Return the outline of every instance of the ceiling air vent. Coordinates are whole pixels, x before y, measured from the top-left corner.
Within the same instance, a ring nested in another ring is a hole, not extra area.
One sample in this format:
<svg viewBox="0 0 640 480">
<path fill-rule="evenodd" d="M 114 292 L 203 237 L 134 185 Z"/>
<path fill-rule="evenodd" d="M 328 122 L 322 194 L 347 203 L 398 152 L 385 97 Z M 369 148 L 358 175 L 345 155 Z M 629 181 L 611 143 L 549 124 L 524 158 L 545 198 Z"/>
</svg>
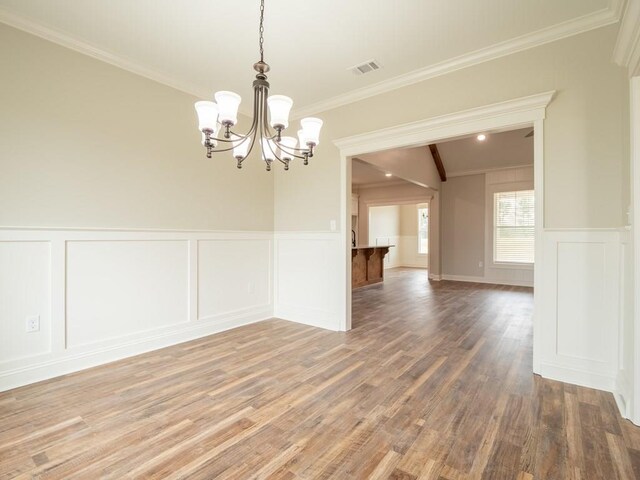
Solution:
<svg viewBox="0 0 640 480">
<path fill-rule="evenodd" d="M 369 73 L 380 69 L 381 65 L 375 60 L 371 60 L 364 63 L 357 65 L 348 69 L 357 75 L 361 75 Z"/>
</svg>

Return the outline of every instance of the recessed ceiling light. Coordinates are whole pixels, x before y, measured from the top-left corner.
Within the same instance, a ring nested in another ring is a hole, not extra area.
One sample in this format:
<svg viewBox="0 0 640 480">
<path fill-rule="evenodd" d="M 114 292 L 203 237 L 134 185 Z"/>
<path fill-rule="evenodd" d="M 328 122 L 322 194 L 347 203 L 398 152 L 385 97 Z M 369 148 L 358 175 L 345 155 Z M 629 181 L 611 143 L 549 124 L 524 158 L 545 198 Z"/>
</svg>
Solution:
<svg viewBox="0 0 640 480">
<path fill-rule="evenodd" d="M 385 173 L 385 176 L 388 177 L 392 177 L 392 173 Z"/>
<path fill-rule="evenodd" d="M 484 134 L 480 134 L 477 136 L 477 140 L 480 141 L 485 141 L 486 139 L 486 135 Z"/>
</svg>

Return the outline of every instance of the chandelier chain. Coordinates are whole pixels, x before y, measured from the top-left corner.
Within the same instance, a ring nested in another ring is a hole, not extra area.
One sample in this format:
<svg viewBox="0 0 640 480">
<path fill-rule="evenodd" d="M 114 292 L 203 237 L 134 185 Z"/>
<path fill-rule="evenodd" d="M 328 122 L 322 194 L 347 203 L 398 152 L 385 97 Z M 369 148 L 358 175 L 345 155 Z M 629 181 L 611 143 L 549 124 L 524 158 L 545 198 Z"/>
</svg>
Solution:
<svg viewBox="0 0 640 480">
<path fill-rule="evenodd" d="M 264 41 L 264 24 L 263 26 L 264 18 L 264 0 L 261 0 L 260 9 L 260 13 L 259 36 L 260 61 L 264 63 L 264 51 L 263 47 Z"/>
</svg>

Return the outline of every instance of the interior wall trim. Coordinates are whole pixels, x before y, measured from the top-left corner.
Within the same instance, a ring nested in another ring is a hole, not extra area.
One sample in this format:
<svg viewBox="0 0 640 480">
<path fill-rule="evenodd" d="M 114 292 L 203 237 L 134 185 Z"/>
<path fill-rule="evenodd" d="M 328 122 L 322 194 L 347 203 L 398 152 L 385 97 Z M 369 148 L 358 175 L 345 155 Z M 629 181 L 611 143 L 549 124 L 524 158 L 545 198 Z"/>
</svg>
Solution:
<svg viewBox="0 0 640 480">
<path fill-rule="evenodd" d="M 13 388 L 184 342 L 273 317 L 273 232 L 175 231 L 21 228 L 1 227 L 0 232 L 0 252 L 6 261 L 0 267 L 2 281 L 30 287 L 28 295 L 1 299 L 6 302 L 0 339 L 0 391 Z M 25 318 L 38 314 L 41 326 L 36 333 L 25 333 Z M 39 257 L 33 256 L 34 245 L 41 245 L 49 254 Z M 248 259 L 239 269 L 234 259 Z M 149 305 L 149 299 L 156 299 L 159 306 Z M 130 286 L 131 281 L 140 286 L 139 291 Z M 10 349 L 2 349 L 1 345 L 13 345 Z"/>
<path fill-rule="evenodd" d="M 431 65 L 407 73 L 387 80 L 293 110 L 292 115 L 294 119 L 316 114 L 379 95 L 391 91 L 479 64 L 570 37 L 579 34 L 616 23 L 620 20 L 624 0 L 611 0 L 606 8 L 545 28 Z"/>
<path fill-rule="evenodd" d="M 10 26 L 90 57 L 154 81 L 200 98 L 207 98 L 211 93 L 204 88 L 184 82 L 159 71 L 144 66 L 133 60 L 106 50 L 99 48 L 52 27 L 44 25 L 10 11 L 5 8 L 0 7 L 0 22 Z"/>
<path fill-rule="evenodd" d="M 456 275 L 442 274 L 440 279 L 443 280 L 465 282 L 486 284 L 499 285 L 515 286 L 528 287 L 533 287 L 533 282 L 522 281 L 516 280 L 500 280 L 477 276 Z"/>
<path fill-rule="evenodd" d="M 628 69 L 629 77 L 633 77 L 640 74 L 640 0 L 628 0 L 621 19 L 621 23 L 613 55 L 613 59 L 615 63 Z"/>
<path fill-rule="evenodd" d="M 334 141 L 343 156 L 350 157 L 395 148 L 417 146 L 427 143 L 468 134 L 472 125 L 475 130 L 502 128 L 508 121 L 510 127 L 529 126 L 536 120 L 543 120 L 546 114 L 545 109 L 555 95 L 555 91 L 546 92 L 439 116 L 423 120 L 338 139 Z"/>
<path fill-rule="evenodd" d="M 368 98 L 462 69 L 556 41 L 615 23 L 619 21 L 624 0 L 610 0 L 609 5 L 605 8 L 511 39 L 394 77 L 390 79 L 305 106 L 292 110 L 292 118 L 296 119 L 332 109 Z M 211 89 L 179 80 L 167 74 L 145 66 L 134 60 L 92 45 L 58 29 L 40 23 L 4 8 L 0 8 L 0 22 L 106 63 L 200 98 L 208 98 Z"/>
</svg>

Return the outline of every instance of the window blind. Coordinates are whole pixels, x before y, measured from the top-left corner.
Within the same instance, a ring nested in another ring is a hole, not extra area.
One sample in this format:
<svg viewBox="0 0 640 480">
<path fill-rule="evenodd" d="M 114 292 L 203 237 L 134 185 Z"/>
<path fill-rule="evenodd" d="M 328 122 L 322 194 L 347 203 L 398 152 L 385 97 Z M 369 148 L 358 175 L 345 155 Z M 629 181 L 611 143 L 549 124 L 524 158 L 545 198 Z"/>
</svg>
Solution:
<svg viewBox="0 0 640 480">
<path fill-rule="evenodd" d="M 525 191 L 499 192 L 494 194 L 494 263 L 534 263 L 534 227 L 535 223 L 534 190 Z"/>
</svg>

